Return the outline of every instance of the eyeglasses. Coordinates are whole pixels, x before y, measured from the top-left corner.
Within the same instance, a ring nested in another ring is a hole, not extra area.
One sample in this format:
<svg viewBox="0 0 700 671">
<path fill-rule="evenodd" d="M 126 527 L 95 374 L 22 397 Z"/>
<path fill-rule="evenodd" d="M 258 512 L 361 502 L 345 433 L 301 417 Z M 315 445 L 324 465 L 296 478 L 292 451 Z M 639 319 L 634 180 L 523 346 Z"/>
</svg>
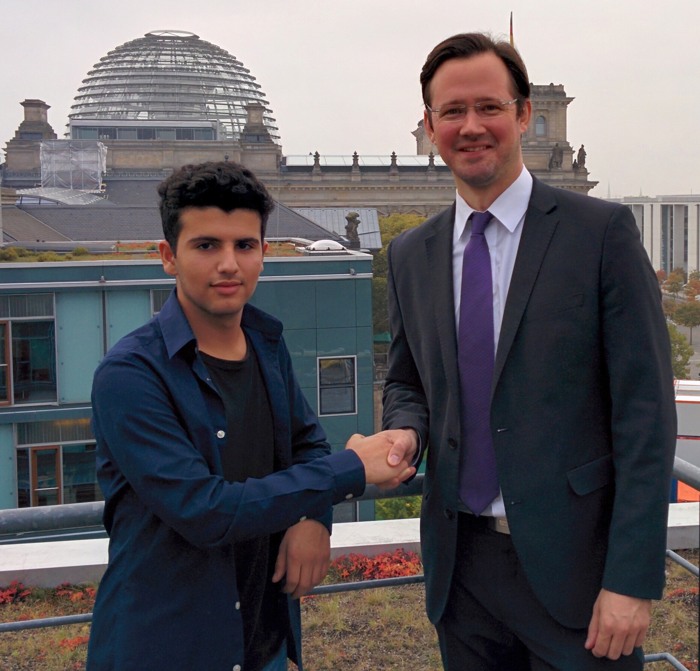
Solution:
<svg viewBox="0 0 700 671">
<path fill-rule="evenodd" d="M 519 97 L 508 101 L 494 99 L 481 101 L 473 105 L 457 104 L 446 104 L 438 108 L 432 108 L 426 104 L 426 109 L 437 116 L 438 121 L 443 122 L 456 123 L 464 121 L 467 115 L 468 109 L 473 109 L 477 117 L 484 119 L 494 118 L 499 116 L 506 112 L 510 105 L 519 102 Z"/>
</svg>

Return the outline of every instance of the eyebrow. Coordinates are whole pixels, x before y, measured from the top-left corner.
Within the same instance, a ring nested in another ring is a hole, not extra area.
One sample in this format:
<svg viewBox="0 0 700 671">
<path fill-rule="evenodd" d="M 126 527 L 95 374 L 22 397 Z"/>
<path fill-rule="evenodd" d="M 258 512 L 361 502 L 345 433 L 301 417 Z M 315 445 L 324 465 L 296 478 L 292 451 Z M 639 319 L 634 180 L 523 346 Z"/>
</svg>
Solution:
<svg viewBox="0 0 700 671">
<path fill-rule="evenodd" d="M 203 242 L 216 243 L 222 242 L 222 239 L 217 237 L 211 236 L 198 236 L 190 239 L 188 242 L 190 244 L 199 244 Z M 257 237 L 251 236 L 247 237 L 237 238 L 232 241 L 237 244 L 243 243 L 254 244 L 260 244 L 260 241 Z"/>
</svg>

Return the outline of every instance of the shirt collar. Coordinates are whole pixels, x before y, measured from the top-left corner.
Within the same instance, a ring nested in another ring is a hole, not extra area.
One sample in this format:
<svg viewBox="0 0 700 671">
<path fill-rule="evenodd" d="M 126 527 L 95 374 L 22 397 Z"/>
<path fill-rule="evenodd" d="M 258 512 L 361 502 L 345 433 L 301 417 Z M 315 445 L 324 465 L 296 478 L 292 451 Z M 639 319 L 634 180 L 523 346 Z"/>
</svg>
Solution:
<svg viewBox="0 0 700 671">
<path fill-rule="evenodd" d="M 519 176 L 488 208 L 492 215 L 512 233 L 517 227 L 527 210 L 532 190 L 533 178 L 524 165 Z M 454 240 L 459 239 L 464 233 L 468 219 L 474 211 L 458 193 L 456 199 L 455 230 Z"/>
<path fill-rule="evenodd" d="M 162 307 L 157 316 L 169 358 L 174 356 L 188 345 L 196 346 L 196 339 L 193 332 L 177 298 L 177 293 L 175 288 Z M 274 317 L 251 305 L 248 304 L 244 306 L 241 325 L 248 330 L 259 331 L 267 337 L 273 340 L 279 339 L 282 332 L 282 323 Z"/>
</svg>

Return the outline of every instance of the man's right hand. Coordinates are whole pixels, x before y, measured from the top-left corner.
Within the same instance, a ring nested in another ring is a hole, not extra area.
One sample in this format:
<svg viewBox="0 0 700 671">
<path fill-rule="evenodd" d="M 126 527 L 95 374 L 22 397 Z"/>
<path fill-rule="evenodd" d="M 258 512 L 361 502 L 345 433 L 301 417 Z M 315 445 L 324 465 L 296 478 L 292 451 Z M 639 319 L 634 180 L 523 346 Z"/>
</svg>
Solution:
<svg viewBox="0 0 700 671">
<path fill-rule="evenodd" d="M 392 488 L 396 487 L 415 473 L 415 468 L 410 466 L 406 458 L 393 459 L 398 463 L 390 464 L 388 456 L 394 447 L 397 436 L 391 435 L 399 432 L 384 431 L 367 437 L 355 433 L 347 442 L 346 449 L 351 449 L 355 451 L 363 463 L 365 470 L 365 476 L 367 484 L 376 484 L 386 488 Z M 405 452 L 406 450 L 399 446 L 397 453 Z"/>
</svg>

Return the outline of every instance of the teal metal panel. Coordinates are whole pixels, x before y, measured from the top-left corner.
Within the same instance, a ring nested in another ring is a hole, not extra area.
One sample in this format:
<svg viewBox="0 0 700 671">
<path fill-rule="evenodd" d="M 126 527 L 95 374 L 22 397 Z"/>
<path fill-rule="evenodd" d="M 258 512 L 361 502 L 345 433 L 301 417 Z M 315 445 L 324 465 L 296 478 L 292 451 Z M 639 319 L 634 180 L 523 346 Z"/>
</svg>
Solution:
<svg viewBox="0 0 700 671">
<path fill-rule="evenodd" d="M 311 327 L 306 329 L 290 330 L 285 329 L 284 338 L 291 355 L 294 371 L 303 390 L 311 389 L 309 396 L 315 396 L 317 387 L 317 331 Z"/>
<path fill-rule="evenodd" d="M 340 356 L 348 356 L 356 354 L 357 350 L 357 332 L 353 324 L 353 328 L 319 328 L 317 334 L 317 353 L 319 357 Z"/>
<path fill-rule="evenodd" d="M 373 344 L 372 339 L 373 335 L 371 326 L 356 329 L 357 376 L 359 383 L 372 383 L 374 378 L 373 365 Z"/>
<path fill-rule="evenodd" d="M 151 316 L 150 290 L 129 290 L 127 291 L 110 291 L 105 293 L 107 317 L 107 345 L 110 349 L 121 338 L 149 320 Z"/>
<path fill-rule="evenodd" d="M 357 432 L 367 436 L 375 433 L 374 418 L 374 385 L 359 385 L 357 392 L 358 415 Z"/>
<path fill-rule="evenodd" d="M 372 284 L 370 279 L 360 279 L 354 282 L 356 294 L 356 323 L 357 327 L 364 326 L 372 327 L 373 320 L 372 317 Z"/>
<path fill-rule="evenodd" d="M 0 426 L 0 509 L 11 509 L 16 508 L 17 504 L 16 471 L 16 451 L 14 443 L 13 429 L 12 425 Z"/>
<path fill-rule="evenodd" d="M 318 328 L 333 327 L 354 327 L 356 323 L 356 308 L 355 281 L 333 280 L 335 281 L 318 281 L 316 289 L 317 323 Z"/>
<path fill-rule="evenodd" d="M 56 326 L 57 338 L 59 399 L 60 403 L 72 403 L 89 402 L 93 373 L 103 354 L 104 340 L 101 292 L 56 293 Z"/>
<path fill-rule="evenodd" d="M 333 450 L 344 449 L 346 443 L 352 434 L 358 433 L 358 415 L 339 415 L 335 416 L 329 416 L 320 418 L 323 427 L 327 434 L 328 440 Z"/>
<path fill-rule="evenodd" d="M 307 328 L 313 327 L 316 323 L 316 282 L 309 280 L 298 281 L 259 283 L 251 303 L 273 315 L 283 322 L 285 330 Z"/>
</svg>

